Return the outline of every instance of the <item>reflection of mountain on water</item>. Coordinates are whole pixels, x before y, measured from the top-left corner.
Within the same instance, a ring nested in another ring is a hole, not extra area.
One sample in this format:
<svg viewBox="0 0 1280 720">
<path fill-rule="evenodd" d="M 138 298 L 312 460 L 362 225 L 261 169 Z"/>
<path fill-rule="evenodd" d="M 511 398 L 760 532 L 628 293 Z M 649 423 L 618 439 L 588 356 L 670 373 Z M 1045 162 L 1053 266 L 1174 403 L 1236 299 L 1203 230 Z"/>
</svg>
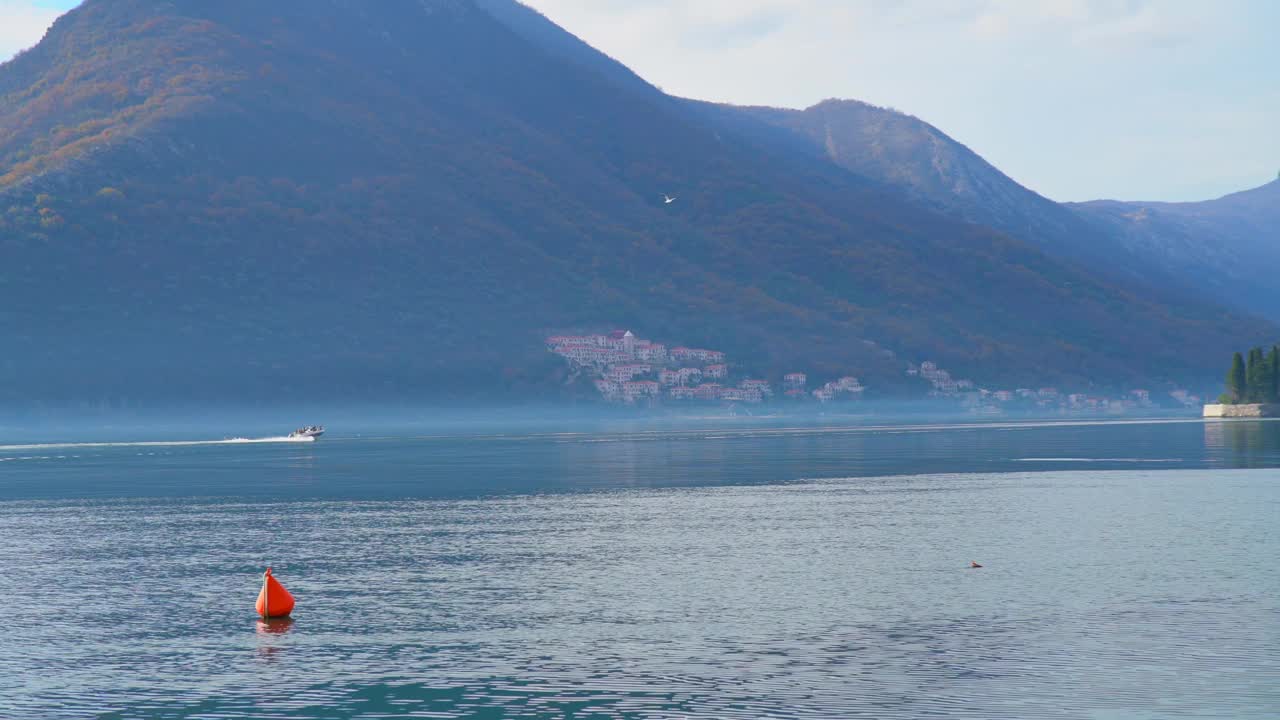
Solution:
<svg viewBox="0 0 1280 720">
<path fill-rule="evenodd" d="M 1232 468 L 1274 467 L 1280 460 L 1280 422 L 1268 420 L 1229 420 L 1218 422 L 1207 422 L 1204 426 L 1204 442 L 1212 464 Z"/>
</svg>

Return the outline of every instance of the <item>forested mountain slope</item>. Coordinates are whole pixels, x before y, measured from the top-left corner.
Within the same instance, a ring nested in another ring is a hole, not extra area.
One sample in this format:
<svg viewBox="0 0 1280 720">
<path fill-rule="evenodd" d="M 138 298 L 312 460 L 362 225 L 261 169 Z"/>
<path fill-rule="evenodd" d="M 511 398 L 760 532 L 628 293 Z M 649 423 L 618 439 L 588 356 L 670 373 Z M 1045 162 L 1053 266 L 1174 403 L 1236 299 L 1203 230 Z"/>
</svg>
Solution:
<svg viewBox="0 0 1280 720">
<path fill-rule="evenodd" d="M 829 100 L 804 110 L 787 110 L 772 108 L 732 108 L 772 124 L 799 132 L 837 164 L 849 170 L 903 189 L 912 197 L 965 220 L 1001 229 L 1015 236 L 1056 246 L 1066 254 L 1088 255 L 1089 249 L 1078 244 L 1092 240 L 1085 233 L 1088 227 L 1070 211 L 1018 184 L 965 146 L 925 122 L 908 115 L 853 100 Z"/>
<path fill-rule="evenodd" d="M 1275 215 L 1280 214 L 1277 184 L 1203 203 L 1057 203 L 1025 188 L 968 148 L 927 122 L 908 114 L 858 101 L 832 99 L 803 110 L 737 106 L 682 100 L 703 118 L 752 142 L 756 147 L 826 159 L 858 175 L 881 182 L 914 201 L 949 216 L 994 228 L 1031 243 L 1053 256 L 1084 265 L 1092 270 L 1170 305 L 1223 304 L 1280 320 L 1273 283 L 1259 282 L 1258 265 L 1269 266 L 1280 246 L 1275 240 Z M 544 48 L 624 83 L 641 82 L 629 70 L 594 50 L 533 11 L 509 0 L 480 0 L 509 25 Z M 1169 222 L 1148 220 L 1161 211 L 1182 219 Z M 1234 262 L 1245 255 L 1268 262 L 1251 264 Z M 1141 216 L 1125 217 L 1142 208 Z"/>
<path fill-rule="evenodd" d="M 0 240 L 6 264 L 0 282 L 0 395 L 13 401 L 121 395 L 146 399 L 501 396 L 547 392 L 558 369 L 540 348 L 544 332 L 629 326 L 649 337 L 720 347 L 762 373 L 794 368 L 891 380 L 909 359 L 932 358 L 967 375 L 1019 382 L 1108 382 L 1215 375 L 1223 349 L 1269 334 L 1270 326 L 1208 306 L 1174 306 L 1047 255 L 1028 242 L 927 209 L 894 189 L 812 156 L 769 148 L 652 88 L 613 62 L 603 71 L 591 54 L 517 5 L 465 0 L 307 1 L 89 0 L 59 20 L 39 46 L 0 67 Z"/>
<path fill-rule="evenodd" d="M 1280 266 L 1280 244 L 1276 229 L 1280 206 L 1280 182 L 1216 200 L 1194 203 L 1101 202 L 1058 204 L 1016 183 L 967 147 L 917 117 L 855 101 L 829 100 L 804 110 L 703 105 L 704 111 L 730 123 L 748 118 L 791 133 L 790 139 L 768 138 L 770 143 L 805 141 L 807 152 L 817 153 L 852 172 L 887 183 L 912 198 L 949 215 L 995 228 L 1034 244 L 1054 256 L 1078 262 L 1118 282 L 1143 286 L 1141 290 L 1173 305 L 1210 301 L 1280 321 L 1280 288 L 1267 269 Z"/>
</svg>

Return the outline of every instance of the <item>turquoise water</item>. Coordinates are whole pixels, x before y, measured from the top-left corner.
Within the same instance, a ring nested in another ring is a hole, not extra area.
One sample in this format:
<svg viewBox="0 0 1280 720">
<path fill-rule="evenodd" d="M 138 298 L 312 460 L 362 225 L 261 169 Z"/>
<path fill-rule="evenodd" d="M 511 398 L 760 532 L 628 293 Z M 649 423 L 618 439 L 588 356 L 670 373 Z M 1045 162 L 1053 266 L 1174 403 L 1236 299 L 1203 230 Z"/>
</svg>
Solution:
<svg viewBox="0 0 1280 720">
<path fill-rule="evenodd" d="M 1280 704 L 1280 423 L 1190 423 L 858 428 L 741 426 L 564 433 L 498 433 L 445 437 L 328 438 L 315 444 L 4 445 L 0 454 L 0 718 L 506 718 L 914 718 L 935 715 L 981 718 L 1275 718 Z M 261 623 L 251 609 L 266 564 L 300 600 L 292 622 Z"/>
</svg>

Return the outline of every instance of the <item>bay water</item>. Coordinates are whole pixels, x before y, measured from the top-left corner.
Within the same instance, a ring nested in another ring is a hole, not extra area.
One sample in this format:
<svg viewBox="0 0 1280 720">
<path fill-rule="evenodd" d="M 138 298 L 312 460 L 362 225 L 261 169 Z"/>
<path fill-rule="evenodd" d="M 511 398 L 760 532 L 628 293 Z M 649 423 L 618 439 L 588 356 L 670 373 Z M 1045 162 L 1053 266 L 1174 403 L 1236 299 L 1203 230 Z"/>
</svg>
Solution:
<svg viewBox="0 0 1280 720">
<path fill-rule="evenodd" d="M 1275 718 L 1280 705 L 1280 423 L 1179 421 L 880 425 L 711 421 L 688 427 L 624 425 L 569 432 L 527 428 L 428 434 L 334 430 L 318 443 L 170 440 L 158 433 L 141 441 L 0 443 L 0 718 L 918 718 Z M 263 622 L 252 613 L 263 570 L 268 565 L 299 600 L 292 620 Z"/>
</svg>

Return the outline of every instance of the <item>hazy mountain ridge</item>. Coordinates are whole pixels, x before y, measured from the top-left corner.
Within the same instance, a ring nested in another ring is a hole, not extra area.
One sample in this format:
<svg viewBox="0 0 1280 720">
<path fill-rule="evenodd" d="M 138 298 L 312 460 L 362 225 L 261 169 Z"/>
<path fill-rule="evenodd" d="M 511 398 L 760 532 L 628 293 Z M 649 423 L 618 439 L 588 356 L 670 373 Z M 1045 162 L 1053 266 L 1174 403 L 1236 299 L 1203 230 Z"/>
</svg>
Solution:
<svg viewBox="0 0 1280 720">
<path fill-rule="evenodd" d="M 966 221 L 1000 229 L 1068 257 L 1092 259 L 1092 248 L 1079 245 L 1086 225 L 1068 210 L 1018 184 L 968 148 L 922 120 L 906 114 L 854 100 L 828 100 L 801 111 L 743 106 L 735 110 L 800 134 L 838 166 L 904 190 L 913 198 Z"/>
<path fill-rule="evenodd" d="M 1207 201 L 1176 203 L 1156 202 L 1095 201 L 1068 205 L 1074 210 L 1104 227 L 1131 250 L 1198 285 L 1221 301 L 1274 318 L 1280 317 L 1280 282 L 1276 282 L 1276 269 L 1280 267 L 1280 178 L 1259 187 Z"/>
<path fill-rule="evenodd" d="M 39 47 L 0 67 L 0 241 L 10 265 L 0 287 L 0 326 L 8 341 L 0 372 L 7 396 L 192 395 L 494 395 L 553 386 L 560 370 L 541 351 L 542 333 L 629 325 L 649 336 L 717 346 L 764 374 L 794 369 L 894 382 L 907 359 L 931 358 L 975 378 L 1083 383 L 1216 375 L 1220 346 L 1244 345 L 1268 327 L 1209 308 L 1177 308 L 1097 279 L 1016 239 L 921 209 L 892 189 L 787 146 L 762 147 L 743 124 L 721 124 L 690 103 L 671 99 L 522 7 L 483 0 L 493 14 L 462 0 L 380 2 L 90 0 L 58 21 Z"/>
<path fill-rule="evenodd" d="M 1266 268 L 1280 267 L 1280 181 L 1215 200 L 1187 203 L 1101 201 L 1059 204 L 1018 184 L 964 145 L 919 118 L 857 101 L 829 100 L 804 110 L 724 106 L 723 112 L 739 113 L 791 131 L 838 166 L 904 190 L 913 198 L 968 221 L 994 227 L 1035 244 L 1054 255 L 1076 261 L 1124 281 L 1142 283 L 1171 303 L 1194 301 L 1195 295 L 1280 320 L 1280 292 Z"/>
</svg>

